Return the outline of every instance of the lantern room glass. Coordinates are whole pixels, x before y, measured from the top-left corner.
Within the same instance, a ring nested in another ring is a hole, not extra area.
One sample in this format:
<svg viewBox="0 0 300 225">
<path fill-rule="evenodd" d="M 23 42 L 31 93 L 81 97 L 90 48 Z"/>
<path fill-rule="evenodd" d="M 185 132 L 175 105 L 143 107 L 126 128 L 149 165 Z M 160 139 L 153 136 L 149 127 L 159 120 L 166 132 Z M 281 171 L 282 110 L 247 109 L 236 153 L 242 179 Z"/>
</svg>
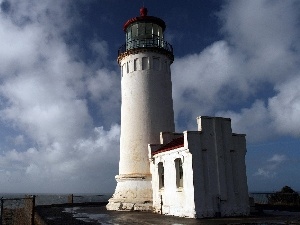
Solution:
<svg viewBox="0 0 300 225">
<path fill-rule="evenodd" d="M 162 27 L 154 23 L 138 22 L 134 23 L 127 27 L 126 32 L 126 50 L 133 49 L 133 48 L 150 47 L 163 47 L 163 43 L 164 43 L 163 39 L 164 37 L 163 36 Z"/>
</svg>

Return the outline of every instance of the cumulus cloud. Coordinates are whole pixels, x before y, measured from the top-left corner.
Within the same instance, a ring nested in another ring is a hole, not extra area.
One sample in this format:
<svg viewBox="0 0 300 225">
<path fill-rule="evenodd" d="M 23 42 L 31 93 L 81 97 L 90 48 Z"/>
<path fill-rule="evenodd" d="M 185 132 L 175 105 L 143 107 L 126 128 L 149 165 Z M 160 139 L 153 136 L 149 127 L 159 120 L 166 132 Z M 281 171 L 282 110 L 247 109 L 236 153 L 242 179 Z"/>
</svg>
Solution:
<svg viewBox="0 0 300 225">
<path fill-rule="evenodd" d="M 109 92 L 109 88 L 119 89 L 119 82 L 115 71 L 102 68 L 110 63 L 107 58 L 107 42 L 96 38 L 90 46 L 99 56 L 95 63 L 84 62 L 75 54 L 77 46 L 73 46 L 68 42 L 69 34 L 77 20 L 76 13 L 70 10 L 71 1 L 42 1 L 32 0 L 26 1 L 12 0 L 0 2 L 1 7 L 0 18 L 0 34 L 1 38 L 0 49 L 0 119 L 2 127 L 9 127 L 11 132 L 7 134 L 5 147 L 1 146 L 0 163 L 0 181 L 1 191 L 14 192 L 69 192 L 84 191 L 89 192 L 110 191 L 114 176 L 117 172 L 117 164 L 119 148 L 119 125 L 111 118 L 117 114 L 120 102 L 118 90 L 113 95 Z M 98 115 L 103 118 L 108 117 L 104 128 L 96 119 Z M 97 111 L 90 107 L 93 103 L 97 107 Z"/>
<path fill-rule="evenodd" d="M 230 111 L 224 112 L 218 112 L 217 115 L 227 117 L 232 119 L 232 125 L 234 132 L 247 134 L 247 140 L 250 140 L 250 142 L 257 142 L 269 139 L 274 135 L 274 132 L 269 132 L 274 130 L 268 110 L 265 103 L 261 100 L 256 100 L 251 106 L 250 108 L 244 108 L 238 113 Z"/>
<path fill-rule="evenodd" d="M 97 115 L 102 122 L 105 127 L 109 125 L 114 122 L 119 122 L 120 108 L 120 94 L 121 96 L 120 89 L 121 89 L 120 84 L 119 75 L 114 71 L 110 71 L 105 68 L 103 68 L 96 71 L 94 76 L 87 80 L 86 85 L 88 91 L 90 96 L 91 102 L 93 103 L 93 107 L 97 109 Z"/>
<path fill-rule="evenodd" d="M 292 135 L 299 138 L 299 120 L 297 116 L 300 112 L 299 84 L 300 56 L 300 41 L 299 17 L 300 5 L 298 1 L 227 1 L 218 15 L 222 26 L 223 40 L 214 43 L 198 54 L 185 56 L 174 61 L 173 72 L 175 111 L 178 127 L 182 127 L 179 121 L 186 118 L 188 124 L 195 124 L 194 118 L 198 115 L 214 115 L 231 117 L 234 131 L 248 134 L 248 142 L 255 142 L 282 135 Z"/>
<path fill-rule="evenodd" d="M 268 162 L 277 163 L 281 163 L 286 160 L 287 160 L 287 157 L 284 155 L 274 154 L 276 155 L 273 155 L 269 160 L 268 158 Z"/>
<path fill-rule="evenodd" d="M 118 125 L 114 125 L 110 131 L 106 131 L 101 127 L 95 128 L 93 133 L 89 138 L 83 139 L 78 139 L 73 145 L 69 146 L 64 145 L 58 142 L 53 144 L 45 149 L 30 148 L 23 152 L 19 152 L 15 150 L 6 152 L 0 159 L 2 170 L 0 174 L 2 181 L 6 181 L 2 186 L 3 190 L 10 187 L 10 191 L 18 191 L 20 187 L 11 186 L 16 180 L 25 187 L 31 188 L 27 191 L 58 192 L 74 192 L 85 191 L 90 192 L 109 191 L 114 175 L 117 171 L 113 168 L 117 167 L 115 158 L 119 145 L 119 132 L 120 130 Z M 14 164 L 14 170 L 10 169 L 12 161 Z"/>
<path fill-rule="evenodd" d="M 281 83 L 276 86 L 276 90 L 279 91 L 277 95 L 269 99 L 269 106 L 271 117 L 273 118 L 276 129 L 279 134 L 285 134 L 290 135 L 296 137 L 300 137 L 300 129 L 299 131 L 300 123 L 299 117 L 300 109 L 300 92 L 299 88 L 300 82 L 300 71 L 298 76 L 294 77 L 290 79 L 285 82 Z"/>
<path fill-rule="evenodd" d="M 282 154 L 275 154 L 270 158 L 268 159 L 263 167 L 258 168 L 258 169 L 254 174 L 254 176 L 260 176 L 264 178 L 272 178 L 276 176 L 277 175 L 277 171 L 282 164 L 286 161 L 288 160 L 287 156 Z"/>
</svg>

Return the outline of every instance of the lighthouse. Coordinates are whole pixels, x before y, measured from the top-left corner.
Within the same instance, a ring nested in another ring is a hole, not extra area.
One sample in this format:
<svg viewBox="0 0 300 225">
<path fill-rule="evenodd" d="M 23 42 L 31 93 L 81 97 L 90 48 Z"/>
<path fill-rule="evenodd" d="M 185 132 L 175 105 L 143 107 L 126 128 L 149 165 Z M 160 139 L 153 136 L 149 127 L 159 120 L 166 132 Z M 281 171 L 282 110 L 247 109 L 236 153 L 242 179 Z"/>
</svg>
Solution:
<svg viewBox="0 0 300 225">
<path fill-rule="evenodd" d="M 120 148 L 119 175 L 116 176 L 117 185 L 114 194 L 107 205 L 107 209 L 112 210 L 152 210 L 152 191 L 150 167 L 148 155 L 148 143 L 160 143 L 160 132 L 166 131 L 171 132 L 175 131 L 172 92 L 172 87 L 170 66 L 174 60 L 173 49 L 171 45 L 164 40 L 164 32 L 166 28 L 165 22 L 161 19 L 153 16 L 148 16 L 147 9 L 143 7 L 140 10 L 140 16 L 129 19 L 125 24 L 123 28 L 126 36 L 125 44 L 120 47 L 117 60 L 121 70 L 121 95 L 122 99 L 121 110 L 121 125 Z"/>
</svg>

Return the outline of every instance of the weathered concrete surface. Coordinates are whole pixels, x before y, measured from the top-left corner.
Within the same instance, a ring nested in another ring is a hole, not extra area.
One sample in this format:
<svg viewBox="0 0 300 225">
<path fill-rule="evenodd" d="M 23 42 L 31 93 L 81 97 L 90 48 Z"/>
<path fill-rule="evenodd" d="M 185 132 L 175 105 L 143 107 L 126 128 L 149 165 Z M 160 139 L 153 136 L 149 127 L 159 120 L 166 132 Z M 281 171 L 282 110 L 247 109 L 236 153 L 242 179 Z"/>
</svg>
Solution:
<svg viewBox="0 0 300 225">
<path fill-rule="evenodd" d="M 143 211 L 152 211 L 152 196 L 151 181 L 151 177 L 149 173 L 149 175 L 137 174 L 134 175 L 122 175 L 116 176 L 117 184 L 113 197 L 109 201 L 107 208 L 109 210 L 126 210 L 130 211 L 134 210 Z"/>
<path fill-rule="evenodd" d="M 248 217 L 232 218 L 221 218 L 199 219 L 192 219 L 170 216 L 166 216 L 148 212 L 129 211 L 108 211 L 105 207 L 106 203 L 87 205 L 79 204 L 67 204 L 52 206 L 40 206 L 36 207 L 36 211 L 48 225 L 66 225 L 64 224 L 82 225 L 91 224 L 89 225 L 104 224 L 117 224 L 121 225 L 136 224 L 152 224 L 154 225 L 158 224 L 171 225 L 177 224 L 186 225 L 195 225 L 200 224 L 213 225 L 236 224 L 234 225 L 245 224 L 257 225 L 268 224 L 300 224 L 300 212 L 289 212 L 265 211 L 265 214 L 259 215 L 252 215 Z"/>
</svg>

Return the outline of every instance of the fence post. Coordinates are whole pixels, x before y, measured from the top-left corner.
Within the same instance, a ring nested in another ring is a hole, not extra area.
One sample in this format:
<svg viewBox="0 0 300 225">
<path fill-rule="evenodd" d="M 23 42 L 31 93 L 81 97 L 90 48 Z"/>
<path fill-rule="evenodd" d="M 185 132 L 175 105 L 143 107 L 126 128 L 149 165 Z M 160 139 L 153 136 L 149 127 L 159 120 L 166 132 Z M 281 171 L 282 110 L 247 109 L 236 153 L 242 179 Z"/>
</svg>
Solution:
<svg viewBox="0 0 300 225">
<path fill-rule="evenodd" d="M 73 203 L 73 196 L 74 198 L 73 194 L 69 194 L 71 195 L 68 195 L 68 203 L 74 204 Z"/>
<path fill-rule="evenodd" d="M 32 196 L 32 202 L 31 217 L 31 225 L 34 225 L 34 221 L 35 207 L 35 197 L 37 196 L 33 195 Z"/>
<path fill-rule="evenodd" d="M 4 201 L 2 196 L 1 199 L 1 212 L 0 221 L 0 225 L 2 225 L 3 217 L 3 212 L 4 206 L 3 208 Z"/>
</svg>

